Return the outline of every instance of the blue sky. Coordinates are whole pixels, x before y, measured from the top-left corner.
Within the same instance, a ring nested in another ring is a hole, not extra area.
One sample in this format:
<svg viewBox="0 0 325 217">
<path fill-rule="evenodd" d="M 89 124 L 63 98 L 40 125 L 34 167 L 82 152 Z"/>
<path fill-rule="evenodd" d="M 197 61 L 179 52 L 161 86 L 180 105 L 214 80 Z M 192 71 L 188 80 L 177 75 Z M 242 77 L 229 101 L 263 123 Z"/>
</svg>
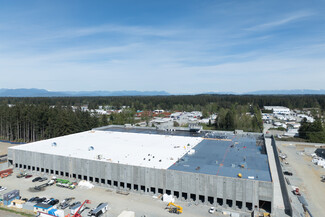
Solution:
<svg viewBox="0 0 325 217">
<path fill-rule="evenodd" d="M 48 0 L 32 1 L 10 1 L 0 0 L 0 88 L 42 88 L 55 91 L 72 90 L 137 90 L 141 91 L 156 90 L 164 90 L 171 93 L 196 93 L 212 91 L 217 92 L 233 91 L 239 93 L 258 90 L 294 89 L 325 89 L 325 1 L 279 1 L 275 0 L 269 1 L 194 0 L 134 1 L 121 0 L 117 1 L 52 1 Z"/>
</svg>

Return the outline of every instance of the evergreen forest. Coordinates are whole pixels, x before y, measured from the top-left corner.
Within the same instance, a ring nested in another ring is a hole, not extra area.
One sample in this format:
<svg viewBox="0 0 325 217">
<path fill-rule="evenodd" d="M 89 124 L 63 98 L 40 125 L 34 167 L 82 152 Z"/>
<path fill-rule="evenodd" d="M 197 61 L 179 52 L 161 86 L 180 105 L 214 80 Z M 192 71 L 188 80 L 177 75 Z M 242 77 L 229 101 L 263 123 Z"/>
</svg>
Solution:
<svg viewBox="0 0 325 217">
<path fill-rule="evenodd" d="M 206 118 L 209 114 L 218 113 L 215 125 L 209 125 L 210 129 L 226 130 L 241 129 L 245 131 L 261 132 L 262 128 L 261 112 L 259 111 L 265 106 L 272 105 L 285 106 L 293 109 L 314 108 L 319 110 L 318 126 L 314 127 L 315 124 L 303 123 L 300 131 L 303 138 L 312 141 L 323 141 L 323 122 L 322 117 L 325 110 L 325 95 L 262 95 L 194 95 L 148 96 L 94 97 L 4 97 L 0 98 L 0 139 L 9 141 L 28 142 L 51 138 L 75 133 L 110 124 L 136 123 L 134 117 L 137 111 L 161 109 L 168 111 L 201 111 Z M 113 113 L 109 116 L 82 111 L 81 107 L 86 105 L 91 109 L 95 109 L 101 106 L 107 106 L 112 109 L 116 109 L 126 108 L 120 113 Z M 316 131 L 318 136 L 310 133 Z M 72 106 L 78 109 L 71 109 Z"/>
</svg>

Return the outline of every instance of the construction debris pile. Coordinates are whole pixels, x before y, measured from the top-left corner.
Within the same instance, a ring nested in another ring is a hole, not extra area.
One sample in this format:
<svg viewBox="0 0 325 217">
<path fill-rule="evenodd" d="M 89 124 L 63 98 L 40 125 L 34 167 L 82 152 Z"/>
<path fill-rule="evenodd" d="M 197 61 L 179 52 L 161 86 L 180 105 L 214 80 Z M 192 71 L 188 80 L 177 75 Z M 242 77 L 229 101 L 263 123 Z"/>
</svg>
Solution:
<svg viewBox="0 0 325 217">
<path fill-rule="evenodd" d="M 94 188 L 94 185 L 87 181 L 83 180 L 79 182 L 78 186 L 81 188 L 87 189 L 91 189 Z"/>
</svg>

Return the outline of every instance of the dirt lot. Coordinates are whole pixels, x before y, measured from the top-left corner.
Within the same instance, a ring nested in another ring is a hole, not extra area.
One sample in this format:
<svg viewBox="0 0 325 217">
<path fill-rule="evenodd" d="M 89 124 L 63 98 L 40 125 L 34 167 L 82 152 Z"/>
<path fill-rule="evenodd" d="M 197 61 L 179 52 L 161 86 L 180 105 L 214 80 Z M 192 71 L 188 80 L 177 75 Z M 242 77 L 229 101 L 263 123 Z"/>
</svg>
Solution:
<svg viewBox="0 0 325 217">
<path fill-rule="evenodd" d="M 22 217 L 24 216 L 20 215 L 14 213 L 8 212 L 1 210 L 0 211 L 0 216 L 3 217 Z"/>
<path fill-rule="evenodd" d="M 53 198 L 59 199 L 61 202 L 64 198 L 71 197 L 75 197 L 75 201 L 83 201 L 88 198 L 91 201 L 90 208 L 96 207 L 100 202 L 108 202 L 110 209 L 107 214 L 103 216 L 117 216 L 124 210 L 134 211 L 136 213 L 136 217 L 161 217 L 168 216 L 172 217 L 177 215 L 168 213 L 165 209 L 167 204 L 158 199 L 153 198 L 152 196 L 142 195 L 131 193 L 128 195 L 117 194 L 114 190 L 110 190 L 106 188 L 96 187 L 90 190 L 78 188 L 71 190 L 54 186 L 47 187 L 44 191 L 38 192 L 33 192 L 29 190 L 30 187 L 34 187 L 36 185 L 32 181 L 32 179 L 35 175 L 31 178 L 27 179 L 23 178 L 19 179 L 15 177 L 18 171 L 14 171 L 16 172 L 11 176 L 1 180 L 1 184 L 11 190 L 16 189 L 20 190 L 20 193 L 23 198 L 30 198 L 35 196 Z M 217 212 L 212 215 L 208 213 L 210 207 L 205 205 L 195 205 L 194 203 L 175 202 L 183 207 L 183 217 L 205 217 L 218 216 Z M 83 212 L 83 216 L 87 216 L 88 211 Z M 66 215 L 69 210 L 65 209 Z"/>
<path fill-rule="evenodd" d="M 2 142 L 0 142 L 0 155 L 3 155 L 8 153 L 8 147 L 15 146 L 18 144 L 13 144 Z"/>
<path fill-rule="evenodd" d="M 289 166 L 286 166 L 288 170 L 292 170 L 293 176 L 289 178 L 292 185 L 299 187 L 301 191 L 306 198 L 309 205 L 311 211 L 314 216 L 320 217 L 324 216 L 325 210 L 324 206 L 325 202 L 325 183 L 320 182 L 320 176 L 325 174 L 325 169 L 317 166 L 312 163 L 311 162 L 312 157 L 304 155 L 300 155 L 299 152 L 302 151 L 304 146 L 299 145 L 296 147 L 294 143 L 289 145 L 289 142 L 277 142 L 279 149 L 288 156 L 287 159 Z"/>
</svg>

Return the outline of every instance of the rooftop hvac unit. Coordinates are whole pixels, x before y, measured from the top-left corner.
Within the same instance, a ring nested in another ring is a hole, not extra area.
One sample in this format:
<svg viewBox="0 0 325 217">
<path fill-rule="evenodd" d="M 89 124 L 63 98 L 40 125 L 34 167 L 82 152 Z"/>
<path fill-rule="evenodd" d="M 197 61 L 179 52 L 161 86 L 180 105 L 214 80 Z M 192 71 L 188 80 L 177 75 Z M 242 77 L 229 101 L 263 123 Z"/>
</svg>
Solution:
<svg viewBox="0 0 325 217">
<path fill-rule="evenodd" d="M 57 147 L 57 143 L 55 142 L 54 142 L 50 145 L 53 147 Z"/>
<path fill-rule="evenodd" d="M 92 147 L 91 145 L 88 149 L 88 151 L 93 151 L 94 149 L 93 145 Z"/>
</svg>

